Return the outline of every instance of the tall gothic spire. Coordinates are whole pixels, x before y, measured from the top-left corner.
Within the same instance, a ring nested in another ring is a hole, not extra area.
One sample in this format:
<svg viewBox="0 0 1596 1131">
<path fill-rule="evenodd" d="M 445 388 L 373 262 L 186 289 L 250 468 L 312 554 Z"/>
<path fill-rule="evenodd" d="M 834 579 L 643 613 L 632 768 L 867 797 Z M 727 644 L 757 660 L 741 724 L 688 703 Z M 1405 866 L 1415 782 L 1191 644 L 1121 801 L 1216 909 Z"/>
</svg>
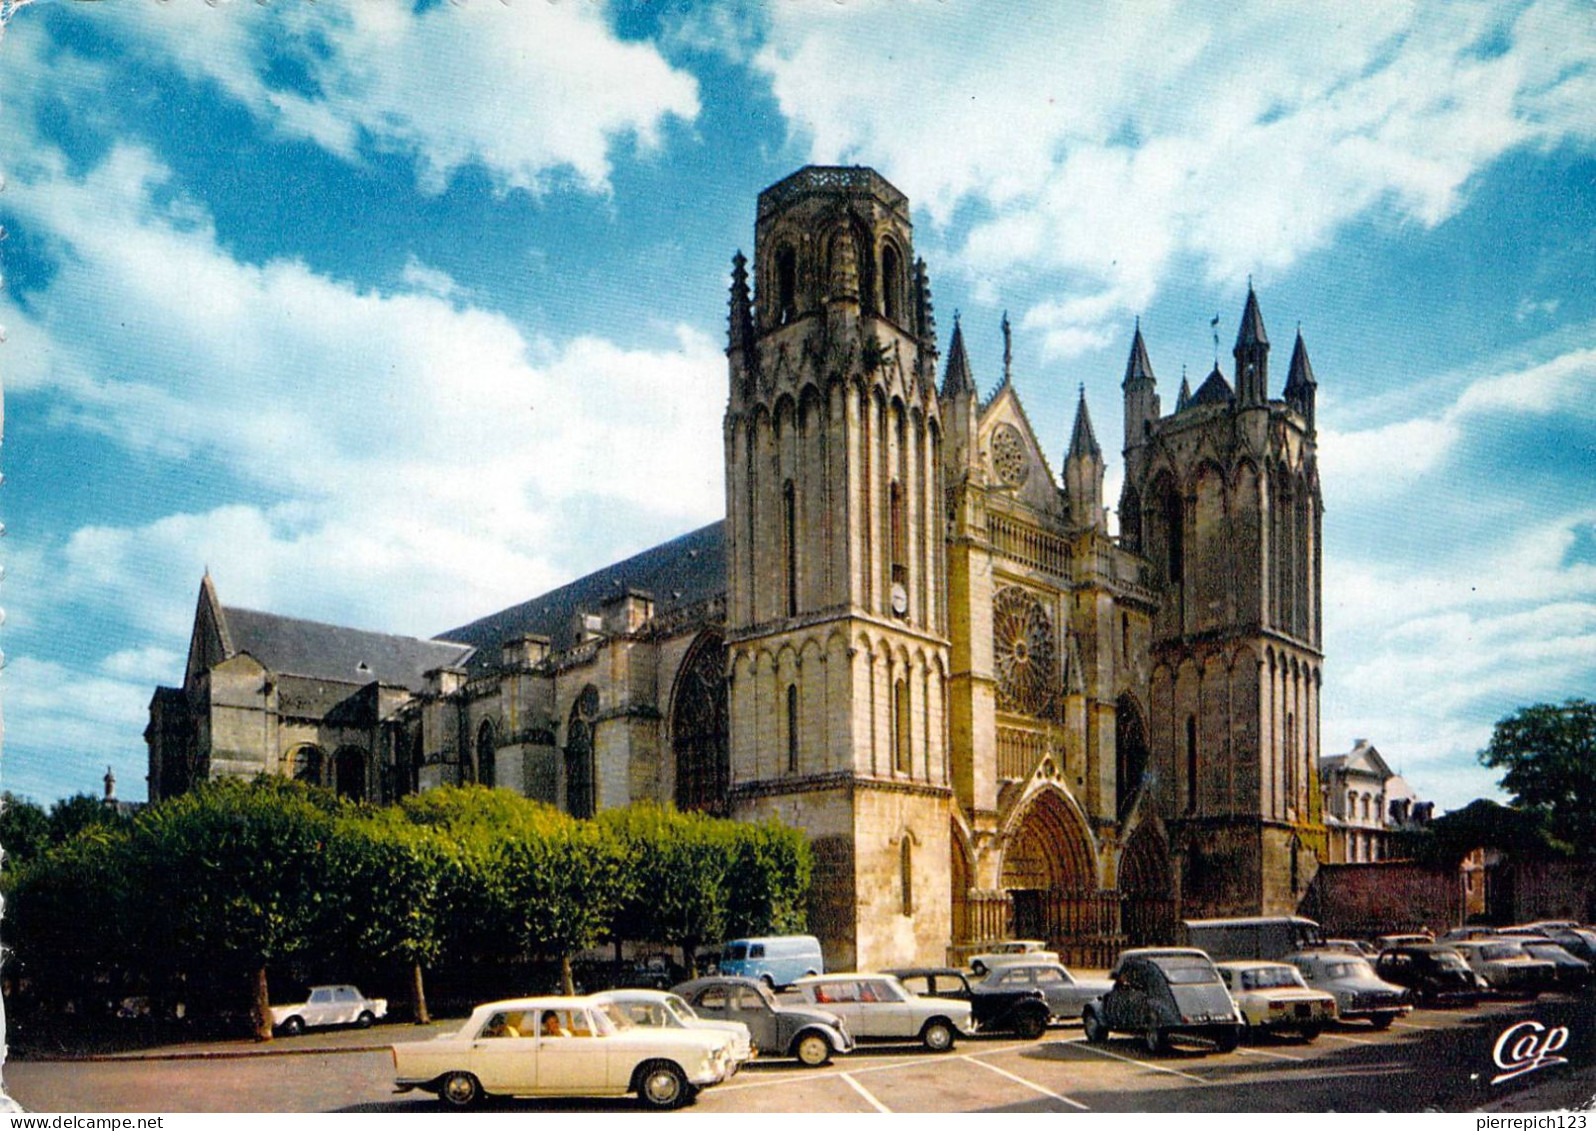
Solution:
<svg viewBox="0 0 1596 1131">
<path fill-rule="evenodd" d="M 1126 388 L 1133 380 L 1155 380 L 1137 316 L 1134 334 L 1127 362 L 1122 388 Z"/>
<path fill-rule="evenodd" d="M 1310 433 L 1315 430 L 1316 381 L 1299 325 L 1290 361 L 1284 395 L 1287 404 L 1303 415 Z"/>
<path fill-rule="evenodd" d="M 965 347 L 958 312 L 954 314 L 954 328 L 950 344 L 942 393 L 943 397 L 951 397 L 974 392 L 975 387 L 971 373 Z"/>
<path fill-rule="evenodd" d="M 1102 460 L 1102 452 L 1095 437 L 1082 384 L 1079 391 L 1079 398 L 1069 451 L 1069 458 L 1089 457 Z"/>
<path fill-rule="evenodd" d="M 1236 389 L 1237 399 L 1242 406 L 1263 406 L 1268 401 L 1268 362 L 1269 344 L 1256 294 L 1249 277 L 1249 287 L 1234 349 Z"/>
</svg>

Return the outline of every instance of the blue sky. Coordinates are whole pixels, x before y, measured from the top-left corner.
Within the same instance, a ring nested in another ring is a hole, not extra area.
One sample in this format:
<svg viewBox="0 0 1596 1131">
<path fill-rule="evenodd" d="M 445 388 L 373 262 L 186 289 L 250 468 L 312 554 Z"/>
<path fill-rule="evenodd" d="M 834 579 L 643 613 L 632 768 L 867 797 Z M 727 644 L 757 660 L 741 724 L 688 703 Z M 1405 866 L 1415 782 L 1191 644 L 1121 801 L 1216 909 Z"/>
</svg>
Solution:
<svg viewBox="0 0 1596 1131">
<path fill-rule="evenodd" d="M 38 3 L 13 8 L 0 45 L 0 136 L 5 406 L 4 785 L 41 801 L 97 787 L 110 764 L 125 798 L 143 797 L 145 709 L 154 686 L 179 682 L 199 577 L 208 565 L 224 602 L 381 630 L 429 636 L 721 516 L 725 298 L 730 255 L 750 246 L 757 191 L 807 162 L 872 164 L 909 195 L 944 335 L 960 309 L 978 383 L 996 384 L 1005 309 L 1015 325 L 1015 383 L 1057 467 L 1081 382 L 1105 448 L 1118 452 L 1123 361 L 1139 315 L 1166 408 L 1187 368 L 1196 384 L 1214 361 L 1208 321 L 1218 312 L 1226 357 L 1251 275 L 1275 349 L 1276 396 L 1298 322 L 1316 368 L 1325 517 L 1325 753 L 1369 737 L 1423 794 L 1450 808 L 1495 789 L 1475 757 L 1494 720 L 1520 704 L 1592 692 L 1596 663 L 1596 20 L 1582 0 L 1525 4 L 1053 4 L 786 2 L 767 6 L 559 3 Z"/>
</svg>

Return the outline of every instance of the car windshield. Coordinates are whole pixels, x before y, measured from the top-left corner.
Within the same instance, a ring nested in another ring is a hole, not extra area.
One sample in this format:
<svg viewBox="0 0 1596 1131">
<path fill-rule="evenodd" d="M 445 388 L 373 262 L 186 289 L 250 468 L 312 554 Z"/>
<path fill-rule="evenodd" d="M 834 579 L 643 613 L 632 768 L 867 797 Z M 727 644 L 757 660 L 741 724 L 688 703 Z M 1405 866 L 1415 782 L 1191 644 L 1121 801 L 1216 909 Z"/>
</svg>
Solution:
<svg viewBox="0 0 1596 1131">
<path fill-rule="evenodd" d="M 1273 966 L 1242 971 L 1242 988 L 1246 990 L 1258 990 L 1287 987 L 1306 987 L 1300 975 L 1294 968 L 1287 966 Z"/>
<path fill-rule="evenodd" d="M 1449 971 L 1467 970 L 1467 965 L 1459 954 L 1451 952 L 1440 952 L 1432 955 L 1433 961 L 1438 968 Z"/>
<path fill-rule="evenodd" d="M 1541 943 L 1539 944 L 1526 944 L 1524 948 L 1532 957 L 1556 961 L 1560 961 L 1571 956 L 1559 945 L 1555 943 Z"/>
<path fill-rule="evenodd" d="M 1164 974 L 1170 985 L 1187 985 L 1216 983 L 1220 980 L 1214 968 L 1202 960 L 1190 958 L 1164 958 L 1155 960 L 1155 964 Z"/>
<path fill-rule="evenodd" d="M 1326 963 L 1324 968 L 1326 977 L 1333 979 L 1354 978 L 1365 979 L 1374 977 L 1372 969 L 1366 960 L 1358 960 L 1339 961 Z"/>
<path fill-rule="evenodd" d="M 684 1022 L 698 1020 L 697 1016 L 690 1005 L 682 998 L 674 994 L 665 996 L 664 1002 L 665 1008 L 674 1015 L 679 1022 Z"/>
<path fill-rule="evenodd" d="M 1499 944 L 1490 945 L 1480 948 L 1481 957 L 1486 960 L 1493 961 L 1523 956 L 1523 948 L 1517 944 Z"/>
</svg>

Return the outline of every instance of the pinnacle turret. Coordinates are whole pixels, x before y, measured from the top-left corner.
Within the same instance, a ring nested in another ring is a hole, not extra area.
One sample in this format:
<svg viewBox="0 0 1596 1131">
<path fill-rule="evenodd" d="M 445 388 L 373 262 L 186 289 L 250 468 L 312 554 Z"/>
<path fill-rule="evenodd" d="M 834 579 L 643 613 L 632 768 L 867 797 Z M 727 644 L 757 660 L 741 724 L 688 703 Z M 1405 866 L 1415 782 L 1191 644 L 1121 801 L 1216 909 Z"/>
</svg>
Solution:
<svg viewBox="0 0 1596 1131">
<path fill-rule="evenodd" d="M 1069 458 L 1088 457 L 1103 460 L 1102 452 L 1095 437 L 1084 392 L 1084 384 L 1080 389 L 1080 393 L 1069 452 Z"/>
<path fill-rule="evenodd" d="M 1249 279 L 1249 287 L 1236 342 L 1236 349 L 1250 345 L 1262 345 L 1267 347 L 1269 343 L 1263 322 L 1256 294 Z"/>
<path fill-rule="evenodd" d="M 754 332 L 751 301 L 746 258 L 739 248 L 734 257 L 731 289 L 728 334 L 728 352 L 739 350 L 747 351 L 751 348 Z"/>
<path fill-rule="evenodd" d="M 953 336 L 950 343 L 942 393 L 943 397 L 952 397 L 975 391 L 975 386 L 970 370 L 958 314 L 955 313 Z"/>
<path fill-rule="evenodd" d="M 1268 398 L 1268 360 L 1269 344 L 1256 294 L 1249 278 L 1249 287 L 1234 350 L 1237 398 L 1242 407 L 1266 405 Z"/>
<path fill-rule="evenodd" d="M 1127 388 L 1133 380 L 1155 380 L 1140 327 L 1138 318 L 1121 388 Z"/>
<path fill-rule="evenodd" d="M 1294 408 L 1304 417 L 1310 434 L 1315 430 L 1315 419 L 1316 381 L 1299 327 L 1296 337 L 1290 362 L 1284 396 L 1288 406 Z"/>
<path fill-rule="evenodd" d="M 1182 412 L 1190 406 L 1192 395 L 1187 375 L 1183 372 L 1175 409 L 1176 413 Z"/>
</svg>

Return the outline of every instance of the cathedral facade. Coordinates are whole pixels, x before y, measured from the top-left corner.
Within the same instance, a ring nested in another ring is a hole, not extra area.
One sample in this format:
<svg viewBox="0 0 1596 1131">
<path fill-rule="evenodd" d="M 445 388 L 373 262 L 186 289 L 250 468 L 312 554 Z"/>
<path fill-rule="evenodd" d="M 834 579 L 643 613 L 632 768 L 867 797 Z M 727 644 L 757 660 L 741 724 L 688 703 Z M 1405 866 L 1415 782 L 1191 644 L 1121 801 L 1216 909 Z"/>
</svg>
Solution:
<svg viewBox="0 0 1596 1131">
<path fill-rule="evenodd" d="M 1082 394 L 1057 476 L 1010 380 L 1009 349 L 994 393 L 980 396 L 957 322 L 941 356 L 925 263 L 914 255 L 908 200 L 872 169 L 807 167 L 759 194 L 752 263 L 734 258 L 729 313 L 725 520 L 431 640 L 385 636 L 224 606 L 210 577 L 203 581 L 183 687 L 158 689 L 151 706 L 149 796 L 156 801 L 214 773 L 283 773 L 380 800 L 443 783 L 473 781 L 517 790 L 580 815 L 645 798 L 748 819 L 772 816 L 808 832 L 816 858 L 810 921 L 835 969 L 943 961 L 1000 936 L 1044 937 L 1077 962 L 1106 962 L 1120 945 L 1171 940 L 1179 917 L 1294 911 L 1326 847 L 1318 786 L 1320 650 L 1320 499 L 1314 448 L 1314 378 L 1299 334 L 1280 399 L 1269 398 L 1269 341 L 1251 288 L 1234 349 L 1234 386 L 1218 368 L 1165 416 L 1138 325 L 1124 376 L 1125 482 L 1112 535 L 1102 490 L 1105 462 Z"/>
</svg>

